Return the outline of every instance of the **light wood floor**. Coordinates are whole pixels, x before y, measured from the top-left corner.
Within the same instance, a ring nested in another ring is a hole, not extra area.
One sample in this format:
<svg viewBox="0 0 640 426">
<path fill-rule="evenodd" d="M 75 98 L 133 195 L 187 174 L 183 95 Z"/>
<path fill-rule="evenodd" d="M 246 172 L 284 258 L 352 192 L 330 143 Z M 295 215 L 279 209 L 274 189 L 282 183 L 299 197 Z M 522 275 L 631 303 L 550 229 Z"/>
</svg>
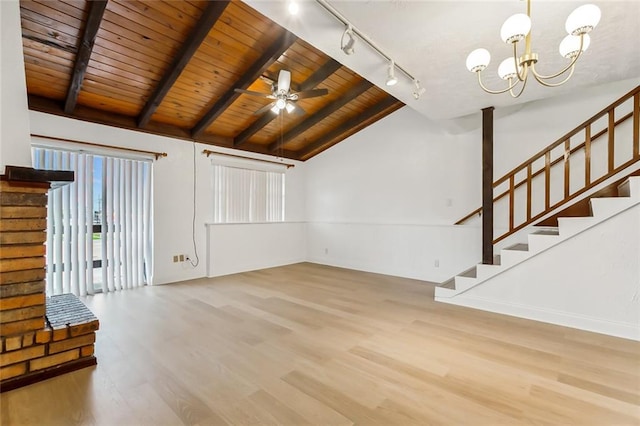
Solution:
<svg viewBox="0 0 640 426">
<path fill-rule="evenodd" d="M 309 264 L 301 264 L 213 279 L 203 279 L 175 285 L 151 287 L 88 298 L 84 301 L 101 321 L 96 350 L 99 365 L 1 395 L 1 425 L 25 424 L 42 425 L 98 424 L 103 425 L 257 424 L 324 425 L 372 424 L 397 425 L 425 424 L 486 425 L 523 423 L 593 425 L 640 424 L 640 343 L 433 302 L 433 285 L 416 281 Z"/>
</svg>

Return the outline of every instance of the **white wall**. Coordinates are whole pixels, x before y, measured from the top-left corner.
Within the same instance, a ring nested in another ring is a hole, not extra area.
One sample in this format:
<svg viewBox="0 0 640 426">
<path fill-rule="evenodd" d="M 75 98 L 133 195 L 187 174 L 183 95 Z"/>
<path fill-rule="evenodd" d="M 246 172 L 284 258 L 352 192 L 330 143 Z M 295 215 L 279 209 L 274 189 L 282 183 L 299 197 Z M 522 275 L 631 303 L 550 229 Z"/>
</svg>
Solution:
<svg viewBox="0 0 640 426">
<path fill-rule="evenodd" d="M 463 230 L 451 225 L 479 202 L 480 181 L 480 144 L 472 140 L 450 136 L 406 106 L 307 162 L 308 255 L 310 261 L 344 267 L 434 281 L 442 281 L 476 262 L 480 258 L 479 229 L 471 227 Z"/>
<path fill-rule="evenodd" d="M 279 223 L 225 224 L 207 224 L 207 276 L 211 277 L 225 275 L 307 261 L 307 243 L 305 193 L 305 167 L 303 163 L 286 161 L 296 163 L 296 167 L 287 169 L 285 173 L 285 222 Z M 212 200 L 208 202 L 212 205 Z"/>
<path fill-rule="evenodd" d="M 433 123 L 405 107 L 307 162 L 308 255 L 310 261 L 344 267 L 441 282 L 472 266 L 481 259 L 479 220 L 463 227 L 452 226 L 457 220 L 481 205 L 481 112 L 474 118 L 478 124 L 473 130 L 457 134 L 446 133 L 452 123 Z M 578 93 L 532 103 L 514 112 L 496 111 L 494 130 L 494 177 L 499 177 L 563 135 L 639 84 L 640 78 L 582 90 Z M 504 227 L 505 223 L 496 223 L 496 227 Z"/>
<path fill-rule="evenodd" d="M 633 339 L 640 341 L 640 204 L 555 246 L 452 299 L 452 303 L 542 321 Z"/>
<path fill-rule="evenodd" d="M 284 222 L 280 223 L 226 224 L 211 224 L 207 225 L 208 245 L 209 249 L 207 255 L 207 276 L 212 277 L 302 262 L 307 259 L 306 246 L 306 224 L 302 222 Z"/>
<path fill-rule="evenodd" d="M 15 0 L 2 0 L 0 4 L 0 82 L 0 174 L 4 173 L 5 165 L 22 166 L 31 166 L 29 126 L 29 120 L 27 104 L 27 95 L 22 47 L 19 2 Z"/>
<path fill-rule="evenodd" d="M 211 161 L 201 153 L 203 149 L 211 149 L 223 152 L 233 151 L 180 140 L 117 128 L 31 111 L 31 131 L 35 134 L 68 139 L 167 153 L 167 157 L 161 158 L 153 163 L 154 253 L 152 284 L 163 284 L 206 276 L 207 252 L 207 230 L 204 224 L 212 220 Z M 297 167 L 287 172 L 286 191 L 289 196 L 286 208 L 288 221 L 298 221 L 304 218 L 303 172 Z M 195 260 L 196 250 L 201 263 L 194 268 L 187 262 L 173 263 L 173 255 L 184 254 Z M 195 250 L 193 241 L 192 222 L 194 207 L 194 154 L 196 171 L 196 193 Z M 217 238 L 217 243 L 223 246 L 229 241 Z M 254 155 L 257 159 L 263 156 Z"/>
</svg>

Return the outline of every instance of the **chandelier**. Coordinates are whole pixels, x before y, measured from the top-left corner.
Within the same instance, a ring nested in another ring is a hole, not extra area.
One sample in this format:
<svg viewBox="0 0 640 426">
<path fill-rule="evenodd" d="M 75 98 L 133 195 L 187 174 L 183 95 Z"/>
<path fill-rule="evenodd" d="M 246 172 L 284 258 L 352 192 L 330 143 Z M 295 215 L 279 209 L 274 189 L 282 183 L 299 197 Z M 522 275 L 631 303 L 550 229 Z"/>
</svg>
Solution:
<svg viewBox="0 0 640 426">
<path fill-rule="evenodd" d="M 481 74 L 490 62 L 490 53 L 482 47 L 473 51 L 467 56 L 466 65 L 468 70 L 477 74 L 479 84 L 483 90 L 491 94 L 500 94 L 508 91 L 512 97 L 518 98 L 523 92 L 530 74 L 541 84 L 547 87 L 557 87 L 567 82 L 573 74 L 576 61 L 589 46 L 590 42 L 589 32 L 595 28 L 600 19 L 601 13 L 599 8 L 592 4 L 583 5 L 574 10 L 568 17 L 565 24 L 565 28 L 568 34 L 561 42 L 559 48 L 560 55 L 569 60 L 568 64 L 561 70 L 555 74 L 545 75 L 538 73 L 535 67 L 538 60 L 538 54 L 532 51 L 531 31 L 531 0 L 527 0 L 527 14 L 520 13 L 513 15 L 506 20 L 500 29 L 501 37 L 504 42 L 513 46 L 513 55 L 501 62 L 498 68 L 498 74 L 500 78 L 508 82 L 508 86 L 501 90 L 490 90 L 483 84 Z M 518 43 L 524 40 L 525 45 L 523 54 L 518 55 Z M 519 83 L 523 83 L 517 93 L 513 90 Z M 564 76 L 563 80 L 557 81 L 556 78 Z"/>
</svg>

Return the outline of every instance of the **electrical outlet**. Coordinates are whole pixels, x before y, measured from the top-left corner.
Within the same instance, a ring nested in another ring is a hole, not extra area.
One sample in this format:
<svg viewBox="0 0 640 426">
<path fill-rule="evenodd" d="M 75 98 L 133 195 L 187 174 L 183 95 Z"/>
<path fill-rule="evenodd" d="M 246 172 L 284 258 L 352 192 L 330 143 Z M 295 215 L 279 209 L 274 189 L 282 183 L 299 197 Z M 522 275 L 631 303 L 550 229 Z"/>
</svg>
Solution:
<svg viewBox="0 0 640 426">
<path fill-rule="evenodd" d="M 174 255 L 173 258 L 173 262 L 175 263 L 179 261 L 179 257 L 178 255 Z"/>
<path fill-rule="evenodd" d="M 179 257 L 180 262 L 184 262 L 185 261 L 185 257 L 184 254 L 180 254 Z"/>
<path fill-rule="evenodd" d="M 325 248 L 324 250 L 324 254 L 327 255 L 328 255 L 329 251 L 328 248 Z"/>
<path fill-rule="evenodd" d="M 435 259 L 434 264 L 434 265 L 436 268 L 439 267 L 439 259 Z"/>
</svg>

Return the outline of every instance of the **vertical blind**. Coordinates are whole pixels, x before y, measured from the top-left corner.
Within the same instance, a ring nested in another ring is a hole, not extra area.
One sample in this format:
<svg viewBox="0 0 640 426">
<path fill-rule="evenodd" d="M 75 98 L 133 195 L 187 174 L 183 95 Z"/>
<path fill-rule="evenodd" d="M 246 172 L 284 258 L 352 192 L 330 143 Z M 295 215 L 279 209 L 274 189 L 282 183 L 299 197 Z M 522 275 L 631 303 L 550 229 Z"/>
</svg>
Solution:
<svg viewBox="0 0 640 426">
<path fill-rule="evenodd" d="M 107 292 L 141 286 L 149 281 L 152 269 L 151 214 L 151 161 L 118 158 L 79 152 L 73 152 L 43 147 L 33 147 L 34 168 L 50 170 L 74 170 L 75 182 L 49 191 L 47 230 L 47 277 L 46 291 L 48 295 L 71 293 L 78 295 L 93 294 L 97 291 Z"/>
<path fill-rule="evenodd" d="M 285 174 L 281 171 L 270 171 L 241 168 L 217 164 L 213 164 L 214 212 L 214 223 L 283 222 L 284 221 L 285 205 Z"/>
</svg>

